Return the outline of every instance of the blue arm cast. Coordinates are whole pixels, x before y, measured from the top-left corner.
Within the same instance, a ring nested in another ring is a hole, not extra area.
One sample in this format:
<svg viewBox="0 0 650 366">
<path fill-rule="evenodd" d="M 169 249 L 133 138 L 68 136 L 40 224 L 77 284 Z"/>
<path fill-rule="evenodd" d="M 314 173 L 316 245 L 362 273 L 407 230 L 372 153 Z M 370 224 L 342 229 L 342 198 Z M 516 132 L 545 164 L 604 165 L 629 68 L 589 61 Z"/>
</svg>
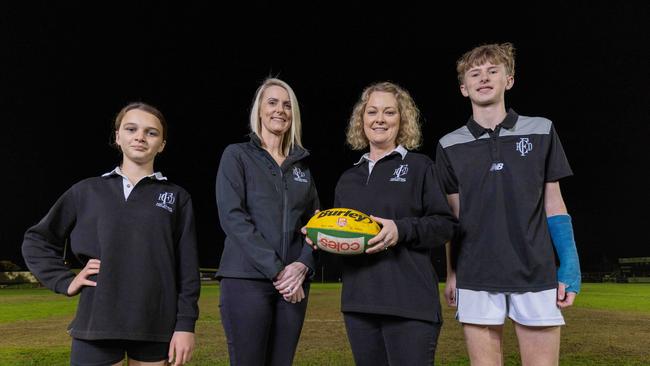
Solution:
<svg viewBox="0 0 650 366">
<path fill-rule="evenodd" d="M 564 214 L 547 217 L 547 221 L 552 240 L 560 261 L 560 266 L 557 273 L 558 281 L 566 284 L 566 291 L 579 293 L 581 284 L 581 274 L 579 260 L 572 227 L 571 218 L 568 214 Z"/>
</svg>

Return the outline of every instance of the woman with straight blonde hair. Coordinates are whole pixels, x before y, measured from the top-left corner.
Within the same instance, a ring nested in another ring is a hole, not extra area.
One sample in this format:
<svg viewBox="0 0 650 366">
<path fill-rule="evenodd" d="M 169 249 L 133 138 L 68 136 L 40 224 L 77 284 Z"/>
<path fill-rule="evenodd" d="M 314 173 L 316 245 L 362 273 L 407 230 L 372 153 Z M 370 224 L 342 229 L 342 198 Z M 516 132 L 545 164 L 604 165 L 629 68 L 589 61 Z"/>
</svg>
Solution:
<svg viewBox="0 0 650 366">
<path fill-rule="evenodd" d="M 226 334 L 231 365 L 291 365 L 305 316 L 309 286 L 309 279 L 314 272 L 315 262 L 313 250 L 305 243 L 300 230 L 319 206 L 318 194 L 306 160 L 309 154 L 302 146 L 300 113 L 296 96 L 290 86 L 282 80 L 271 78 L 264 81 L 256 92 L 250 115 L 250 141 L 229 145 L 223 153 L 217 175 L 216 192 L 220 222 L 226 237 L 224 248 L 217 277 L 220 281 L 220 306 L 223 326 Z"/>
</svg>

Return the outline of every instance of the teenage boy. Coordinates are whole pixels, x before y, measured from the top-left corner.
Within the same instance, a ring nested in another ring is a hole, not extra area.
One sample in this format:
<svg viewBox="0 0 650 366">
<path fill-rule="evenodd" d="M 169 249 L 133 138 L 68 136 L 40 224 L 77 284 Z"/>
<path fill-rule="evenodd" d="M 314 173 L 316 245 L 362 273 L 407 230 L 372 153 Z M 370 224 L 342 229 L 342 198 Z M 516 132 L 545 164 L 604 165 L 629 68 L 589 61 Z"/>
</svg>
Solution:
<svg viewBox="0 0 650 366">
<path fill-rule="evenodd" d="M 560 309 L 571 306 L 580 288 L 580 270 L 571 221 L 560 190 L 559 180 L 573 174 L 551 121 L 545 118 L 520 116 L 512 109 L 506 110 L 504 93 L 514 85 L 514 47 L 511 43 L 482 45 L 467 52 L 456 62 L 461 94 L 470 99 L 473 114 L 464 126 L 444 136 L 439 142 L 436 155 L 436 164 L 443 187 L 453 212 L 459 217 L 460 230 L 447 255 L 448 272 L 445 294 L 448 304 L 457 307 L 457 319 L 462 323 L 471 365 L 503 365 L 502 346 L 502 331 L 506 315 L 514 321 L 523 365 L 557 365 L 559 361 L 560 327 L 564 322 Z M 559 270 L 556 265 L 555 251 L 559 259 Z M 452 268 L 451 251 L 456 262 Z"/>
</svg>

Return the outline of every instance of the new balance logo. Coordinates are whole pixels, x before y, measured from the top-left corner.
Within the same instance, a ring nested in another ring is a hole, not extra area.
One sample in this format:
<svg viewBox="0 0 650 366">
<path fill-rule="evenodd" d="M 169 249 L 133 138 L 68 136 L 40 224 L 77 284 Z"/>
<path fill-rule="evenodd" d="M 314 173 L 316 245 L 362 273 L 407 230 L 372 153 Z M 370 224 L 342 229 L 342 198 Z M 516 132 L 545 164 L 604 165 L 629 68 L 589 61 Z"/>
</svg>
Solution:
<svg viewBox="0 0 650 366">
<path fill-rule="evenodd" d="M 491 168 L 490 166 L 490 171 L 499 171 L 503 169 L 504 165 L 504 163 L 492 163 Z"/>
</svg>

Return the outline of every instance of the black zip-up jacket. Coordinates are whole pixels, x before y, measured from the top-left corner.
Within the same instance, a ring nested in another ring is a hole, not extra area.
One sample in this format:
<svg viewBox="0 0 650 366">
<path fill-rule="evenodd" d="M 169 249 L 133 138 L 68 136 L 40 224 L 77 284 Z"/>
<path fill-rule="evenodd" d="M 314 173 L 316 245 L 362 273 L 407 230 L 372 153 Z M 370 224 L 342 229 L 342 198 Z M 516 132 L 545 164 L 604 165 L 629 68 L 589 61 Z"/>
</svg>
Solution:
<svg viewBox="0 0 650 366">
<path fill-rule="evenodd" d="M 62 260 L 66 237 L 70 239 L 71 250 L 84 266 L 92 258 L 101 259 L 100 272 L 89 278 L 97 282 L 97 287 L 82 287 L 75 317 L 68 330 L 73 337 L 87 340 L 110 339 L 169 342 L 174 331 L 193 331 L 199 313 L 198 304 L 200 281 L 193 208 L 190 196 L 184 189 L 167 181 L 144 178 L 137 183 L 126 201 L 121 176 L 116 174 L 86 179 L 74 185 L 60 197 L 44 218 L 26 232 L 22 248 L 23 255 L 28 268 L 44 285 L 58 293 L 67 294 L 67 290 L 75 275 Z"/>
<path fill-rule="evenodd" d="M 336 188 L 334 206 L 352 208 L 365 213 L 394 221 L 398 229 L 398 243 L 387 250 L 374 254 L 343 257 L 342 311 L 390 315 L 435 322 L 441 322 L 438 280 L 431 261 L 431 250 L 451 239 L 457 225 L 437 180 L 432 160 L 422 154 L 408 152 L 403 158 L 397 151 L 376 162 L 370 175 L 367 160 L 342 173 Z"/>
<path fill-rule="evenodd" d="M 260 140 L 255 134 L 251 132 L 249 142 L 229 145 L 223 152 L 216 180 L 216 193 L 220 224 L 226 235 L 225 244 L 216 278 L 227 277 L 257 279 L 273 279 L 288 264 L 298 261 L 306 265 L 312 274 L 315 264 L 315 254 L 311 247 L 306 244 L 300 230 L 319 207 L 319 200 L 314 182 L 305 160 L 309 153 L 302 148 L 295 146 L 280 167 L 267 151 L 262 148 Z"/>
</svg>

